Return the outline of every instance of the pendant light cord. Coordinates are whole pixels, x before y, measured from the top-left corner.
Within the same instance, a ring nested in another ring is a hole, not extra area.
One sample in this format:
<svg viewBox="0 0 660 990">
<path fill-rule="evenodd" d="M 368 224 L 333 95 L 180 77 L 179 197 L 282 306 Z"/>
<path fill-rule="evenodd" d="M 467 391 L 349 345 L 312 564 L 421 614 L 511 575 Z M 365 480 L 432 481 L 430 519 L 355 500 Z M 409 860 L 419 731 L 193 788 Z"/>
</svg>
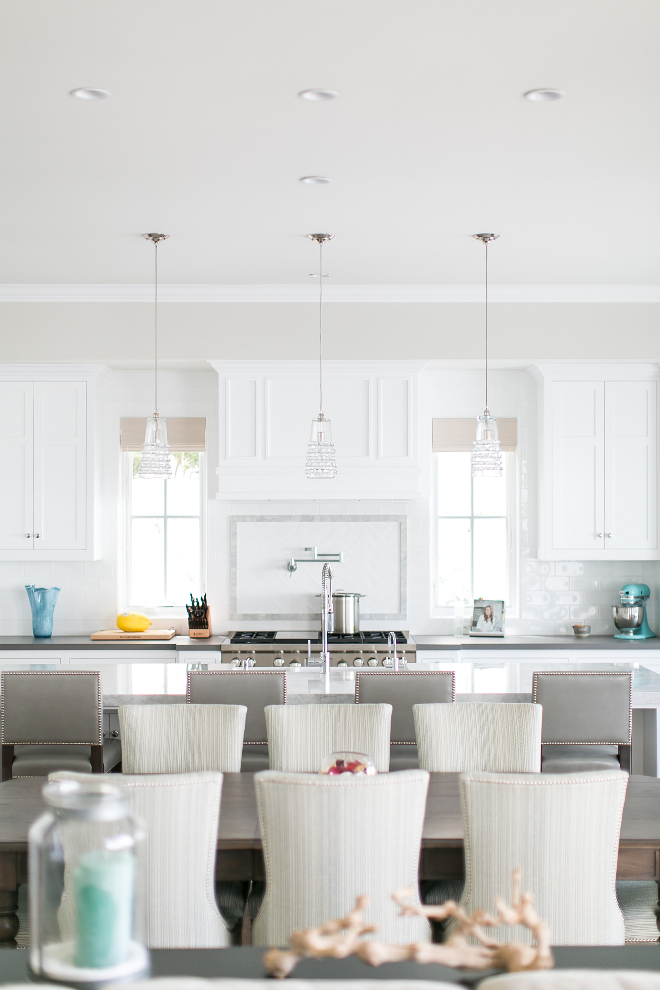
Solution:
<svg viewBox="0 0 660 990">
<path fill-rule="evenodd" d="M 154 364 L 155 372 L 155 418 L 158 418 L 158 240 L 154 239 L 155 255 L 155 276 L 154 280 L 155 284 L 154 301 L 154 332 L 155 360 Z"/>
<path fill-rule="evenodd" d="M 488 409 L 488 240 L 485 240 L 485 408 Z"/>
<path fill-rule="evenodd" d="M 320 417 L 323 418 L 323 374 L 322 357 L 323 335 L 323 240 L 319 239 L 319 246 L 320 258 L 319 267 L 319 357 L 319 367 Z"/>
</svg>

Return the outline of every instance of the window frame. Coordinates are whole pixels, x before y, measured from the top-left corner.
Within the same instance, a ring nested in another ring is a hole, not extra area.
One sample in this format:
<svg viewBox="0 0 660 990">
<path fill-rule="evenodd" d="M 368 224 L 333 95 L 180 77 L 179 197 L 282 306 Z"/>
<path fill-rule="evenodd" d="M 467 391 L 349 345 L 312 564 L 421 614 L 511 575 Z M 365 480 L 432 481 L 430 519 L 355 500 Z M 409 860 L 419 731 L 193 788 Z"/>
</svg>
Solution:
<svg viewBox="0 0 660 990">
<path fill-rule="evenodd" d="M 174 619 L 187 618 L 186 605 L 144 605 L 130 601 L 131 521 L 133 517 L 132 512 L 131 483 L 134 454 L 140 451 L 121 451 L 122 466 L 122 495 L 120 508 L 121 522 L 121 560 L 119 590 L 120 611 L 139 611 L 153 618 L 170 618 Z M 200 595 L 205 594 L 207 589 L 207 500 L 206 496 L 208 459 L 206 451 L 198 451 L 200 458 L 200 514 Z M 171 450 L 176 454 L 180 451 Z"/>
<path fill-rule="evenodd" d="M 507 581 L 508 589 L 506 605 L 506 618 L 518 618 L 520 614 L 520 557 L 519 553 L 521 521 L 519 507 L 520 480 L 519 475 L 519 459 L 516 451 L 503 451 L 502 456 L 507 465 L 506 517 L 507 521 Z M 489 518 L 474 515 L 474 493 L 471 485 L 471 515 L 458 517 L 440 516 L 438 510 L 438 484 L 439 476 L 437 458 L 450 451 L 433 452 L 432 509 L 431 532 L 432 541 L 431 582 L 431 594 L 430 613 L 433 618 L 446 618 L 454 616 L 454 605 L 437 605 L 437 590 L 440 567 L 440 560 L 438 550 L 438 519 L 443 518 L 467 518 L 471 519 L 472 573 L 472 582 L 474 575 L 474 518 Z M 472 600 L 468 602 L 470 609 L 474 606 Z M 455 453 L 468 453 L 460 450 Z"/>
</svg>

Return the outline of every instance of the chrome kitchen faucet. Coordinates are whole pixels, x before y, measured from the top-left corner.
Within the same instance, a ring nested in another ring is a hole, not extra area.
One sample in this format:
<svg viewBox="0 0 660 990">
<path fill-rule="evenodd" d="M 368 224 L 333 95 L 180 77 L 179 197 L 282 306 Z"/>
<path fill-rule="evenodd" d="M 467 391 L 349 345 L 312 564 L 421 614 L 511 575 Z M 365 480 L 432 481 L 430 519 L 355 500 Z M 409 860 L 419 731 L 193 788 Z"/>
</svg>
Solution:
<svg viewBox="0 0 660 990">
<path fill-rule="evenodd" d="M 397 643 L 396 634 L 393 632 L 388 632 L 388 646 L 393 646 L 393 670 L 398 672 L 399 668 L 399 658 L 397 652 Z"/>
<path fill-rule="evenodd" d="M 333 574 L 329 563 L 324 563 L 322 573 L 321 616 L 321 648 L 320 661 L 324 663 L 324 692 L 327 696 L 330 692 L 330 681 L 331 661 L 328 646 L 328 633 L 333 611 L 332 598 L 332 580 Z"/>
</svg>

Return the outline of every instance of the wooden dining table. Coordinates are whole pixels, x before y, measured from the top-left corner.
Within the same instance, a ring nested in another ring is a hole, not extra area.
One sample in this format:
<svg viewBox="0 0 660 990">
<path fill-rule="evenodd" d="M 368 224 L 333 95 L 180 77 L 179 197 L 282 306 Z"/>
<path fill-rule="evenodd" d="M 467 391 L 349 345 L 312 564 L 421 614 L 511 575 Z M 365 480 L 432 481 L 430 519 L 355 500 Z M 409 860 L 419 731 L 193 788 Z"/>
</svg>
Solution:
<svg viewBox="0 0 660 990">
<path fill-rule="evenodd" d="M 30 824 L 46 809 L 40 794 L 46 778 L 16 778 L 0 784 L 0 941 L 12 941 L 18 930 L 17 909 L 18 887 L 27 881 L 27 837 Z M 225 773 L 224 777 L 217 845 L 216 876 L 219 880 L 264 880 L 264 866 L 253 773 Z M 457 773 L 431 773 L 420 855 L 420 880 L 460 879 L 464 877 L 464 830 Z M 617 879 L 660 881 L 660 778 L 631 776 L 629 780 L 620 838 Z M 660 918 L 660 905 L 656 910 L 656 917 Z"/>
</svg>

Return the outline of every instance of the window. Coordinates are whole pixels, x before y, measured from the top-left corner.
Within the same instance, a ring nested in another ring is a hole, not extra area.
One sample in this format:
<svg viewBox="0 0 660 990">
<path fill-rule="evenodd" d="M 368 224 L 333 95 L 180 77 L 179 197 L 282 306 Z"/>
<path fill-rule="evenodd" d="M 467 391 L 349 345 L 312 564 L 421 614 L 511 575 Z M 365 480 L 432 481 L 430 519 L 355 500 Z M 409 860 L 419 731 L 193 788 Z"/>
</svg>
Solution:
<svg viewBox="0 0 660 990">
<path fill-rule="evenodd" d="M 503 452 L 503 478 L 471 478 L 471 452 L 436 452 L 436 560 L 435 605 L 441 607 L 472 601 L 479 597 L 506 600 L 509 612 L 517 610 L 515 464 L 515 452 Z"/>
<path fill-rule="evenodd" d="M 172 452 L 174 472 L 172 480 L 139 479 L 138 474 L 141 452 L 124 452 L 126 483 L 126 601 L 128 607 L 153 609 L 177 607 L 182 610 L 191 593 L 197 598 L 204 592 L 203 545 L 203 505 L 205 454 L 197 451 Z"/>
</svg>

